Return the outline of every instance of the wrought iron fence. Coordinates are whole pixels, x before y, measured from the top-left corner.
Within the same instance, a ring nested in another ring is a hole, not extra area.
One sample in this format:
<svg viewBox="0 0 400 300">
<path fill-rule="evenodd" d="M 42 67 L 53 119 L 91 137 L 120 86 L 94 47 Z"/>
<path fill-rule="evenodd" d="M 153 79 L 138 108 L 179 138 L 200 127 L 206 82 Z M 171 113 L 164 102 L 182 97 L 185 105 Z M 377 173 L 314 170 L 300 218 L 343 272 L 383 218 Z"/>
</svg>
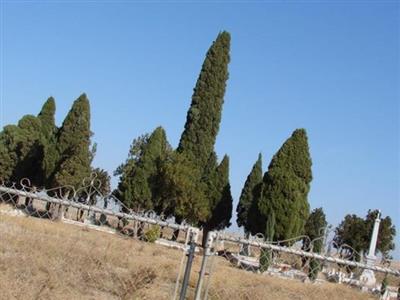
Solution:
<svg viewBox="0 0 400 300">
<path fill-rule="evenodd" d="M 383 260 L 375 264 L 369 264 L 357 261 L 355 251 L 346 245 L 339 246 L 333 241 L 326 241 L 329 232 L 321 231 L 325 233 L 314 240 L 310 240 L 305 235 L 294 239 L 277 242 L 266 242 L 262 234 L 247 238 L 242 235 L 223 232 L 210 232 L 204 255 L 196 291 L 196 300 L 209 298 L 214 299 L 264 299 L 269 290 L 266 286 L 272 284 L 266 278 L 275 278 L 297 282 L 312 284 L 322 286 L 336 283 L 357 289 L 383 299 L 397 299 L 400 285 L 400 271 L 393 268 L 388 260 Z M 224 286 L 225 279 L 221 277 L 229 273 L 229 268 L 235 268 L 243 271 L 241 283 L 244 288 L 233 292 Z M 318 241 L 323 241 L 324 246 L 321 253 L 313 252 L 314 244 Z"/>
</svg>

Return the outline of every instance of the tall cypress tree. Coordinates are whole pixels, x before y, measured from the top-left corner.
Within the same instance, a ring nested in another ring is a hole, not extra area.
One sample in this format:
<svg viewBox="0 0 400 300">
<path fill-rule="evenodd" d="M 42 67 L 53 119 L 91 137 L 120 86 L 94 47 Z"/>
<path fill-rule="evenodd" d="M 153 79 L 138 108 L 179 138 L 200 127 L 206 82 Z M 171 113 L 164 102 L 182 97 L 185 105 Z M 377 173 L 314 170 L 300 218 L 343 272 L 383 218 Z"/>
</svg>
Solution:
<svg viewBox="0 0 400 300">
<path fill-rule="evenodd" d="M 191 160 L 181 153 L 173 152 L 163 164 L 162 167 L 162 184 L 161 188 L 162 194 L 163 204 L 168 208 L 167 211 L 174 215 L 177 222 L 185 220 L 191 224 L 197 226 L 199 222 L 206 221 L 209 215 L 208 199 L 205 195 L 206 185 L 201 179 L 201 174 Z M 176 231 L 174 234 L 174 239 L 176 239 L 180 231 Z"/>
<path fill-rule="evenodd" d="M 312 241 L 312 247 L 313 252 L 317 252 L 318 253 L 322 250 L 323 244 L 324 229 L 326 228 L 327 224 L 325 213 L 324 213 L 322 208 L 317 208 L 312 211 L 307 220 L 304 227 L 304 235 L 307 237 L 303 239 L 303 250 L 310 250 L 311 244 Z"/>
<path fill-rule="evenodd" d="M 54 185 L 57 186 L 71 185 L 78 188 L 82 183 L 83 179 L 89 176 L 91 171 L 90 162 L 91 164 L 90 140 L 92 133 L 90 130 L 90 105 L 88 100 L 86 94 L 82 94 L 77 100 L 75 100 L 60 129 L 57 136 L 57 150 L 59 154 L 59 157 L 54 177 Z"/>
<path fill-rule="evenodd" d="M 53 98 L 49 98 L 44 105 L 41 111 L 37 117 L 30 115 L 26 115 L 19 121 L 17 126 L 13 125 L 6 126 L 0 136 L 0 177 L 6 180 L 18 181 L 23 178 L 29 178 L 34 185 L 43 185 L 45 181 L 41 165 L 45 157 L 44 149 L 48 139 L 54 138 L 54 114 L 55 106 Z"/>
<path fill-rule="evenodd" d="M 258 187 L 261 182 L 262 184 L 262 157 L 261 153 L 260 153 L 256 162 L 255 162 L 249 175 L 248 175 L 243 188 L 241 194 L 236 210 L 237 214 L 237 223 L 239 227 L 243 226 L 246 234 L 247 234 L 251 231 L 250 226 L 252 215 L 250 212 L 251 205 L 258 207 L 254 203 L 258 201 Z"/>
<path fill-rule="evenodd" d="M 226 82 L 229 76 L 228 71 L 230 44 L 230 33 L 223 31 L 217 37 L 208 51 L 194 89 L 191 105 L 188 112 L 185 127 L 181 137 L 177 152 L 183 155 L 186 158 L 180 160 L 181 163 L 187 161 L 195 168 L 200 176 L 198 191 L 204 190 L 204 196 L 198 197 L 198 201 L 206 201 L 209 213 L 207 215 L 212 216 L 216 200 L 212 199 L 218 199 L 220 192 L 217 187 L 216 170 L 217 166 L 214 146 L 219 129 L 226 85 Z M 193 206 L 205 207 L 202 202 Z M 204 217 L 197 219 L 204 225 Z M 185 215 L 181 218 L 187 218 Z"/>
<path fill-rule="evenodd" d="M 312 250 L 315 253 L 320 253 L 323 249 L 323 245 L 325 230 L 327 223 L 325 214 L 322 208 L 317 208 L 313 210 L 308 218 L 304 228 L 304 235 L 306 236 L 303 240 L 303 250 L 310 251 Z M 308 268 L 308 277 L 312 280 L 316 279 L 321 268 L 321 263 L 317 260 L 313 258 L 307 260 L 309 261 Z"/>
<path fill-rule="evenodd" d="M 56 130 L 55 120 L 55 116 L 56 106 L 55 101 L 53 97 L 49 97 L 43 105 L 41 110 L 37 117 L 40 120 L 41 124 L 41 129 L 42 135 L 48 139 L 52 138 Z"/>
<path fill-rule="evenodd" d="M 310 183 L 312 179 L 311 162 L 306 132 L 304 129 L 298 129 L 293 132 L 292 136 L 288 139 L 274 156 L 263 179 L 263 187 L 262 196 L 259 202 L 259 208 L 266 221 L 274 211 L 275 219 L 274 240 L 282 240 L 294 237 L 302 233 L 304 226 L 309 214 L 309 206 L 307 197 L 310 187 Z M 263 227 L 265 231 L 265 224 Z"/>
<path fill-rule="evenodd" d="M 28 178 L 33 185 L 41 185 L 42 183 L 40 173 L 43 154 L 41 142 L 41 123 L 34 115 L 25 115 L 18 123 L 15 137 L 17 141 L 15 144 L 16 146 L 13 151 L 15 151 L 17 158 L 17 162 L 13 171 L 12 180 L 17 182 L 23 178 Z"/>
<path fill-rule="evenodd" d="M 162 162 L 165 160 L 169 152 L 171 152 L 171 148 L 167 140 L 165 130 L 161 127 L 157 127 L 150 136 L 144 136 L 134 141 L 131 147 L 130 154 L 126 162 L 120 169 L 117 174 L 121 175 L 119 186 L 119 191 L 121 199 L 128 207 L 138 210 L 157 210 L 160 214 L 164 207 L 162 202 L 160 188 L 161 182 L 160 175 Z"/>
<path fill-rule="evenodd" d="M 208 51 L 195 87 L 190 108 L 187 114 L 186 124 L 179 143 L 178 152 L 183 153 L 198 167 L 202 173 L 214 149 L 214 146 L 219 129 L 226 85 L 228 77 L 228 64 L 230 60 L 229 52 L 230 50 L 230 34 L 224 30 L 217 37 Z"/>
<path fill-rule="evenodd" d="M 43 155 L 42 162 L 41 170 L 42 182 L 46 187 L 51 187 L 52 182 L 54 173 L 56 170 L 56 165 L 58 160 L 58 156 L 56 140 L 57 128 L 55 124 L 55 113 L 56 107 L 54 98 L 50 96 L 44 104 L 38 116 L 41 123 L 41 139 Z"/>
<path fill-rule="evenodd" d="M 214 187 L 210 190 L 214 192 L 208 194 L 209 198 L 209 204 L 210 214 L 205 222 L 200 223 L 203 227 L 203 247 L 205 244 L 207 233 L 211 230 L 220 230 L 231 225 L 230 220 L 232 216 L 232 203 L 233 201 L 231 193 L 231 189 L 229 181 L 229 158 L 226 154 L 214 172 L 215 176 L 211 180 L 211 184 L 214 183 Z"/>
</svg>

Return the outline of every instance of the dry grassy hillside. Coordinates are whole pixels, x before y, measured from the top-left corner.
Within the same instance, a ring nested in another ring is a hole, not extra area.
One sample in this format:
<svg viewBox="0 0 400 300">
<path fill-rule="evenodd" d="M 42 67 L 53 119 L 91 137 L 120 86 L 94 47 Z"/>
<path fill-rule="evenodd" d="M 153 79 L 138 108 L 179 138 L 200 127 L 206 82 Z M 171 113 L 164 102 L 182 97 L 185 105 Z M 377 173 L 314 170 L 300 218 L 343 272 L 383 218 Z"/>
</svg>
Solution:
<svg viewBox="0 0 400 300">
<path fill-rule="evenodd" d="M 35 218 L 19 217 L 0 214 L 0 299 L 170 299 L 173 292 L 176 278 L 183 252 L 152 244 L 146 243 L 123 237 L 66 224 L 60 222 L 56 223 Z M 358 299 L 375 299 L 370 296 L 345 286 L 334 284 L 313 285 L 259 275 L 234 268 L 221 258 L 217 258 L 217 266 L 213 275 L 209 299 L 306 299 L 327 299 L 331 300 Z M 192 297 L 200 262 L 199 254 L 194 263 L 189 293 Z"/>
</svg>

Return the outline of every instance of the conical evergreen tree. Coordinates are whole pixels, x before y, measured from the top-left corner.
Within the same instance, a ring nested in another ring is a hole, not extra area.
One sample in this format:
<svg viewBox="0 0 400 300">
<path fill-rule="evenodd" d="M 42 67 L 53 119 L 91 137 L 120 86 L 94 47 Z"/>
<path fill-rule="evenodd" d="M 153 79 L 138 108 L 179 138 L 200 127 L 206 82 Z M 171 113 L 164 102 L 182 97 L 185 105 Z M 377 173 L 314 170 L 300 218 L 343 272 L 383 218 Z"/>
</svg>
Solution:
<svg viewBox="0 0 400 300">
<path fill-rule="evenodd" d="M 54 177 L 54 185 L 59 186 L 70 185 L 78 188 L 82 183 L 83 179 L 89 176 L 91 171 L 90 162 L 91 164 L 90 139 L 92 134 L 90 130 L 90 105 L 88 100 L 86 94 L 82 94 L 77 100 L 75 100 L 60 129 L 57 136 L 57 151 L 59 154 L 59 158 Z"/>
<path fill-rule="evenodd" d="M 230 60 L 229 52 L 230 48 L 230 34 L 224 30 L 217 37 L 208 51 L 195 87 L 190 108 L 188 112 L 185 127 L 180 140 L 178 148 L 178 152 L 183 153 L 198 167 L 202 173 L 214 148 L 214 146 L 219 129 L 226 85 L 228 77 L 228 64 Z"/>
<path fill-rule="evenodd" d="M 150 136 L 145 136 L 135 140 L 132 145 L 130 154 L 125 164 L 120 169 L 120 173 L 121 177 L 119 186 L 120 198 L 127 206 L 136 210 L 159 210 L 160 214 L 164 208 L 160 194 L 160 170 L 163 161 L 171 150 L 171 148 L 167 141 L 165 130 L 161 127 L 157 127 Z"/>
<path fill-rule="evenodd" d="M 303 239 L 303 250 L 311 250 L 311 245 L 313 252 L 321 252 L 323 245 L 323 241 L 324 231 L 327 225 L 326 217 L 324 212 L 322 208 L 317 208 L 312 211 L 307 220 L 304 227 L 304 235 L 307 237 Z"/>
<path fill-rule="evenodd" d="M 162 200 L 169 204 L 168 206 L 178 222 L 184 220 L 193 225 L 198 225 L 200 221 L 206 221 L 209 214 L 208 200 L 205 195 L 206 185 L 200 180 L 201 174 L 191 161 L 183 154 L 177 152 L 173 152 L 164 163 L 162 167 Z M 174 232 L 174 240 L 178 236 L 179 231 Z"/>
<path fill-rule="evenodd" d="M 209 194 L 209 205 L 210 214 L 205 222 L 200 223 L 203 227 L 203 244 L 204 246 L 207 233 L 211 230 L 220 230 L 227 227 L 231 226 L 230 220 L 232 216 L 232 205 L 233 199 L 231 193 L 231 189 L 229 181 L 229 158 L 226 154 L 222 160 L 220 164 L 215 171 L 215 177 L 211 178 L 211 182 L 213 182 L 216 184 L 212 190 L 213 194 Z"/>
<path fill-rule="evenodd" d="M 55 119 L 55 114 L 56 106 L 55 101 L 53 97 L 49 97 L 42 107 L 42 108 L 40 112 L 37 116 L 41 123 L 41 131 L 44 137 L 48 138 L 49 139 L 53 137 L 56 130 Z"/>
<path fill-rule="evenodd" d="M 39 119 L 31 115 L 25 115 L 18 123 L 17 130 L 15 131 L 16 135 L 14 137 L 16 141 L 14 150 L 17 157 L 17 162 L 13 171 L 12 178 L 13 181 L 17 182 L 24 178 L 28 178 L 33 185 L 42 185 L 40 173 L 42 157 L 43 157 L 43 152 L 41 142 L 41 124 Z"/>
<path fill-rule="evenodd" d="M 309 206 L 307 198 L 312 178 L 311 165 L 311 161 L 307 139 L 306 131 L 303 129 L 297 129 L 274 156 L 263 179 L 263 187 L 262 196 L 259 202 L 259 208 L 266 221 L 270 214 L 274 211 L 275 219 L 274 240 L 282 240 L 294 237 L 302 233 L 304 226 L 309 214 Z"/>
<path fill-rule="evenodd" d="M 1 157 L 0 169 L 1 177 L 6 180 L 11 180 L 17 182 L 22 178 L 26 178 L 30 179 L 31 183 L 35 185 L 43 185 L 44 181 L 41 163 L 42 164 L 44 157 L 44 148 L 49 138 L 54 135 L 54 131 L 49 127 L 55 127 L 54 122 L 54 110 L 55 108 L 54 99 L 50 98 L 43 107 L 41 112 L 38 117 L 30 115 L 26 115 L 19 121 L 17 126 L 13 125 L 6 126 L 0 136 L 0 159 Z"/>
<path fill-rule="evenodd" d="M 204 197 L 198 198 L 207 201 L 209 213 L 206 215 L 211 215 L 216 202 L 221 193 L 218 189 L 218 185 L 216 173 L 217 161 L 214 150 L 214 146 L 219 129 L 226 85 L 226 82 L 229 76 L 228 71 L 230 44 L 230 34 L 224 31 L 219 34 L 208 51 L 195 87 L 190 108 L 188 112 L 185 127 L 181 137 L 177 152 L 186 157 L 179 162 L 189 161 L 191 166 L 197 169 L 196 173 L 200 174 L 200 180 L 201 186 L 197 190 L 204 190 Z M 199 203 L 195 206 L 204 207 L 203 203 Z"/>
<path fill-rule="evenodd" d="M 315 253 L 320 253 L 323 249 L 323 245 L 325 230 L 327 223 L 325 214 L 322 208 L 317 208 L 313 210 L 308 218 L 304 228 L 304 235 L 306 236 L 303 240 L 303 250 L 309 251 L 313 251 Z M 313 281 L 317 278 L 318 274 L 322 266 L 319 260 L 312 258 L 308 260 L 308 277 Z M 307 259 L 303 262 L 306 263 Z"/>
<path fill-rule="evenodd" d="M 56 141 L 57 128 L 55 124 L 55 113 L 56 107 L 54 98 L 50 97 L 45 103 L 42 108 L 42 109 L 38 115 L 38 119 L 40 120 L 41 124 L 41 131 L 42 135 L 41 139 L 43 152 L 42 164 L 41 169 L 42 167 L 42 182 L 44 186 L 51 187 L 52 182 L 54 173 L 56 170 L 56 166 L 58 159 L 58 155 Z"/>
<path fill-rule="evenodd" d="M 253 203 L 258 201 L 257 187 L 262 181 L 262 157 L 260 152 L 257 160 L 253 166 L 251 171 L 246 180 L 243 188 L 241 194 L 236 210 L 237 214 L 237 223 L 239 227 L 243 226 L 246 233 L 250 233 L 250 220 L 248 220 L 252 217 L 249 212 Z"/>
</svg>

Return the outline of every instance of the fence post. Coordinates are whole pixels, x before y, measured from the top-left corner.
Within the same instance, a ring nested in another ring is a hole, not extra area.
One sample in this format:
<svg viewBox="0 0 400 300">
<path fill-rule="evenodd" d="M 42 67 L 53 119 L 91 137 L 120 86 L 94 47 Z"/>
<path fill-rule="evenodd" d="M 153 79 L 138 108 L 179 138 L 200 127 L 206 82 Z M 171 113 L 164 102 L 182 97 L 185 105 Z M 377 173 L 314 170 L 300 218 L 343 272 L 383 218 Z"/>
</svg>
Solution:
<svg viewBox="0 0 400 300">
<path fill-rule="evenodd" d="M 201 267 L 199 274 L 199 278 L 197 284 L 195 294 L 195 300 L 200 300 L 201 298 L 201 292 L 204 279 L 205 272 L 208 258 L 211 254 L 211 248 L 216 236 L 216 232 L 210 231 L 207 236 L 206 244 L 204 250 L 202 262 Z"/>
<path fill-rule="evenodd" d="M 190 236 L 189 237 L 189 245 L 190 245 L 188 253 L 188 257 L 184 275 L 181 292 L 180 295 L 180 300 L 184 300 L 186 296 L 187 289 L 189 281 L 191 269 L 193 261 L 195 250 L 196 245 L 195 242 L 195 234 L 191 229 L 189 232 Z"/>
</svg>

